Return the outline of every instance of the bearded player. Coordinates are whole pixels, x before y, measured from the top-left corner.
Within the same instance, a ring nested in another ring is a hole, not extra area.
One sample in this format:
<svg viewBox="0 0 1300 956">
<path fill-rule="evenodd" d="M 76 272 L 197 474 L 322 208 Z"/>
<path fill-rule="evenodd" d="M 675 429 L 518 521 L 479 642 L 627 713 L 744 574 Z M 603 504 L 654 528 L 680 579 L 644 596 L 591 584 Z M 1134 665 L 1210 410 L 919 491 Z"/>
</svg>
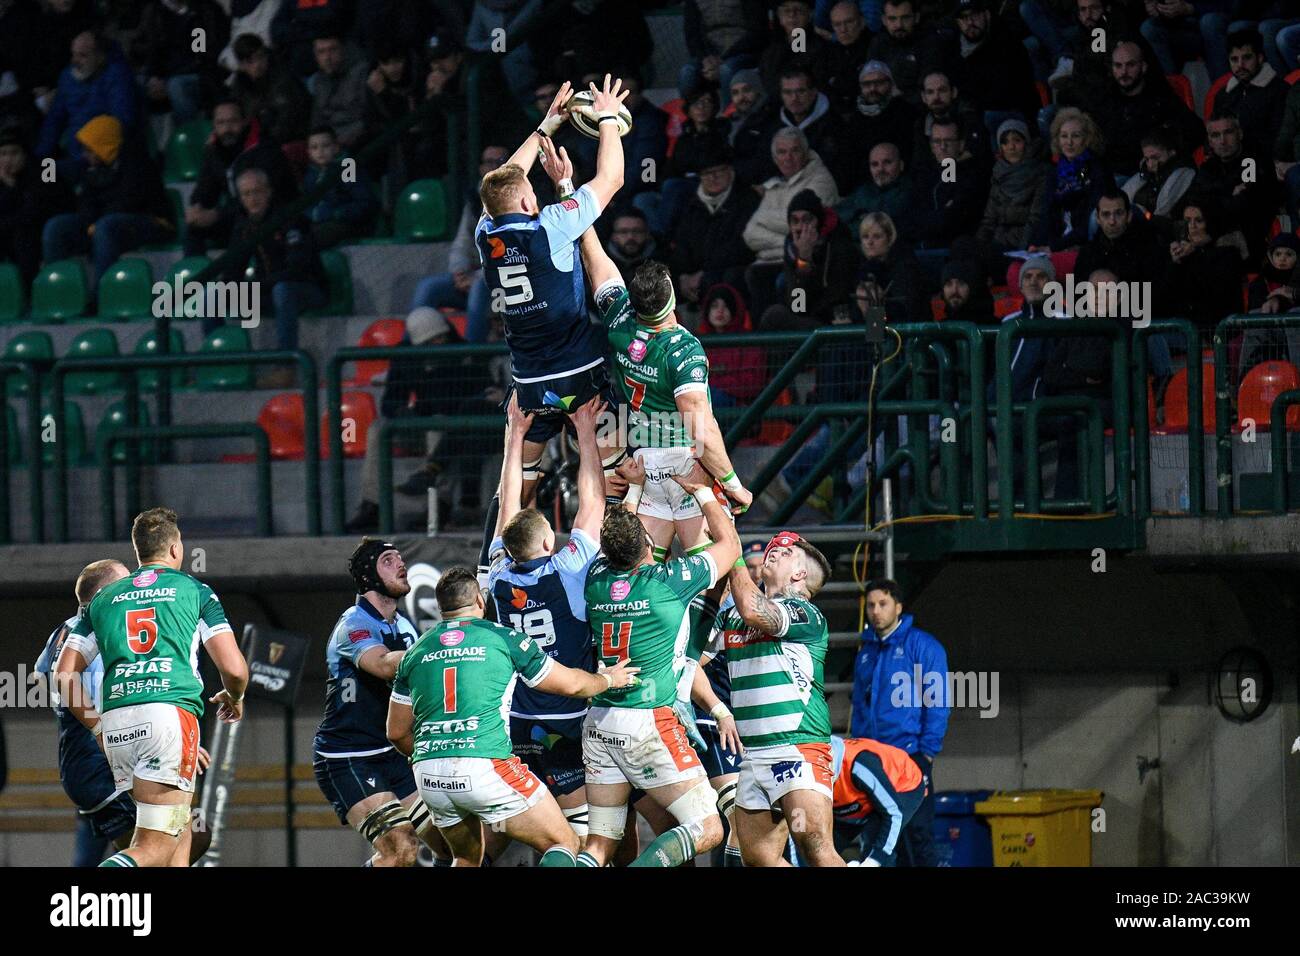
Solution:
<svg viewBox="0 0 1300 956">
<path fill-rule="evenodd" d="M 483 852 L 482 823 L 543 853 L 540 866 L 574 867 L 580 840 L 549 791 L 512 751 L 506 722 L 512 690 L 518 679 L 540 692 L 584 699 L 633 685 L 636 669 L 622 662 L 594 673 L 566 666 L 546 655 L 530 636 L 484 619 L 485 601 L 473 571 L 455 566 L 440 577 L 435 591 L 443 622 L 422 636 L 402 660 L 395 679 L 387 717 L 387 736 L 402 753 L 410 756 L 424 805 L 455 856 L 455 866 L 479 866 Z"/>
<path fill-rule="evenodd" d="M 396 545 L 367 537 L 355 548 L 348 565 L 358 596 L 336 623 L 325 650 L 328 670 L 325 711 L 315 737 L 313 769 L 318 785 L 333 807 L 341 823 L 357 830 L 375 850 L 365 866 L 410 866 L 416 864 L 419 837 L 431 846 L 436 864 L 447 865 L 446 850 L 434 831 L 405 758 L 394 750 L 384 731 L 391 683 L 408 648 L 419 638 L 409 619 L 397 613 L 398 601 L 410 592 L 406 566 Z"/>
<path fill-rule="evenodd" d="M 200 644 L 218 669 L 223 689 L 208 700 L 219 705 L 218 718 L 227 723 L 241 720 L 249 672 L 220 602 L 213 590 L 180 569 L 186 554 L 174 511 L 157 507 L 136 516 L 131 534 L 138 564 L 135 573 L 101 587 L 67 638 L 54 670 L 63 705 L 90 731 L 105 752 L 117 791 L 130 793 L 135 803 L 136 828 L 131 846 L 102 862 L 101 867 L 186 866 L 190 861 L 190 810 L 199 762 L 199 721 L 203 713 L 203 683 L 197 669 Z M 101 712 L 82 694 L 81 673 L 101 655 L 104 669 Z"/>
<path fill-rule="evenodd" d="M 599 659 L 606 665 L 626 661 L 640 668 L 642 687 L 607 693 L 593 700 L 585 722 L 583 746 L 589 814 L 589 837 L 578 864 L 599 867 L 611 860 L 624 834 L 629 794 L 635 785 L 672 816 L 677 825 L 658 837 L 631 865 L 659 867 L 677 866 L 720 843 L 724 832 L 716 807 L 716 795 L 674 709 L 682 661 L 690 635 L 689 607 L 696 596 L 717 586 L 723 573 L 739 558 L 739 542 L 728 512 L 712 491 L 712 479 L 697 465 L 689 475 L 675 479 L 699 502 L 714 541 L 704 552 L 660 563 L 654 559 L 652 542 L 636 514 L 625 506 L 608 512 L 600 530 L 603 558 L 591 567 L 585 591 L 589 623 Z M 628 494 L 635 498 L 640 487 L 633 485 Z"/>
<path fill-rule="evenodd" d="M 484 210 L 474 233 L 493 310 L 501 315 L 511 359 L 514 393 L 523 412 L 536 416 L 524 443 L 522 500 L 531 501 L 546 443 L 564 427 L 568 412 L 608 389 L 605 361 L 607 346 L 603 330 L 589 320 L 578 239 L 596 220 L 624 183 L 620 109 L 628 92 L 606 74 L 602 90 L 591 85 L 592 112 L 599 117 L 599 142 L 593 179 L 556 203 L 542 207 L 527 177 L 541 146 L 567 119 L 571 88 L 567 82 L 560 87 L 542 123 L 502 166 L 484 176 L 479 188 Z M 479 569 L 481 584 L 486 582 L 487 549 L 496 521 L 497 501 L 489 510 Z"/>
<path fill-rule="evenodd" d="M 793 532 L 781 532 L 768 543 L 761 572 L 762 592 L 743 565 L 729 572 L 735 607 L 720 617 L 730 680 L 731 702 L 744 750 L 738 782 L 735 821 L 744 866 L 782 866 L 787 839 L 792 835 L 802 858 L 812 866 L 844 866 L 832 840 L 832 769 L 830 716 L 823 689 L 823 667 L 828 644 L 828 623 L 811 601 L 830 576 L 830 564 L 817 548 Z"/>
</svg>

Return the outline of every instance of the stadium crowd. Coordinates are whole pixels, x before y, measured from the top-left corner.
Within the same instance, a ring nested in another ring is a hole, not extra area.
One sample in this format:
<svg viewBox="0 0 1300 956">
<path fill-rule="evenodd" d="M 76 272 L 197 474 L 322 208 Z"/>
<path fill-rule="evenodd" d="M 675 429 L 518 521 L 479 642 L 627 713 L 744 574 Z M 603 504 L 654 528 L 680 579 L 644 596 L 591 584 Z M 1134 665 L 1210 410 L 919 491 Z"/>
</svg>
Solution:
<svg viewBox="0 0 1300 956">
<path fill-rule="evenodd" d="M 796 331 L 863 322 L 880 306 L 887 324 L 951 318 L 992 326 L 1014 315 L 1060 317 L 1039 290 L 1052 281 L 1143 283 L 1151 318 L 1189 317 L 1206 337 L 1221 317 L 1245 310 L 1275 315 L 1296 310 L 1300 168 L 1300 18 L 1285 0 L 780 0 L 688 0 L 680 6 L 686 61 L 676 76 L 652 76 L 654 44 L 646 16 L 670 4 L 616 0 L 230 0 L 21 0 L 0 4 L 0 252 L 30 284 L 44 263 L 85 254 L 96 281 L 127 251 L 170 242 L 192 256 L 256 238 L 251 268 L 270 291 L 278 348 L 296 348 L 299 315 L 328 301 L 320 250 L 366 238 L 391 220 L 404 185 L 448 173 L 448 142 L 469 116 L 471 68 L 478 66 L 482 149 L 476 178 L 449 205 L 461 213 L 447 268 L 422 280 L 409 307 L 465 314 L 439 341 L 490 341 L 495 331 L 472 233 L 481 208 L 476 185 L 536 123 L 563 79 L 580 84 L 608 70 L 627 78 L 633 127 L 624 144 L 625 184 L 600 225 L 608 253 L 626 277 L 649 258 L 670 266 L 685 323 L 702 332 Z M 1016 354 L 1014 397 L 1108 393 L 1109 363 L 1087 340 L 1063 338 Z M 194 188 L 180 210 L 169 204 L 160 157 L 163 134 L 201 117 L 212 123 Z M 767 382 L 773 356 L 745 347 L 718 348 L 711 396 L 717 406 L 747 403 Z M 815 400 L 836 401 L 865 391 L 866 351 L 854 348 L 825 357 Z M 1249 334 L 1233 340 L 1233 385 L 1264 358 L 1300 362 L 1288 335 Z M 1151 337 L 1156 402 L 1184 357 L 1175 336 Z M 264 236 L 266 218 L 304 191 L 320 197 L 286 227 Z M 596 142 L 570 136 L 577 182 L 591 178 Z M 1205 103 L 1194 103 L 1184 67 L 1201 59 L 1212 83 Z M 415 111 L 421 115 L 379 148 L 378 135 Z M 361 157 L 354 176 L 340 176 L 340 158 Z M 283 387 L 291 373 L 274 371 L 260 384 Z M 245 264 L 228 264 L 224 278 L 243 277 Z M 534 170 L 540 196 L 551 186 Z"/>
</svg>

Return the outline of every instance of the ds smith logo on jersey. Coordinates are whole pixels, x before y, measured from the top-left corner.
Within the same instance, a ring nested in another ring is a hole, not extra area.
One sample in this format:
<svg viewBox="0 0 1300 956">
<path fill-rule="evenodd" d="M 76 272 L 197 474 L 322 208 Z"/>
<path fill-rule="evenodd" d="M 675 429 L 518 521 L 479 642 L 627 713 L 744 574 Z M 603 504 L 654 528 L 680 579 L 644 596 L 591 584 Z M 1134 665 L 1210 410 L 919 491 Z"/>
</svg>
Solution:
<svg viewBox="0 0 1300 956">
<path fill-rule="evenodd" d="M 151 934 L 151 894 L 146 892 L 126 893 L 82 892 L 75 884 L 68 893 L 56 893 L 51 898 L 50 925 L 54 927 L 130 927 L 137 938 Z"/>
</svg>

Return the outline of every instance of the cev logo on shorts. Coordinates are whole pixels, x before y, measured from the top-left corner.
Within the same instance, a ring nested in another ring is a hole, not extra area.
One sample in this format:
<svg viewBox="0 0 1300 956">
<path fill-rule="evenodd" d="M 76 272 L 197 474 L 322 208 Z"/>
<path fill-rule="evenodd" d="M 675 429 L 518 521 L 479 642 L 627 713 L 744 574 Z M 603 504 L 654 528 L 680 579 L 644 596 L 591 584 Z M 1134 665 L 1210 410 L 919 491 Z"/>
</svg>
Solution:
<svg viewBox="0 0 1300 956">
<path fill-rule="evenodd" d="M 772 764 L 771 769 L 773 776 L 775 782 L 779 783 L 786 780 L 792 781 L 797 779 L 801 774 L 803 765 L 803 761 L 795 760 L 789 761 L 779 761 Z"/>
<path fill-rule="evenodd" d="M 439 640 L 442 645 L 447 646 L 456 646 L 463 642 L 465 635 L 462 630 L 451 630 L 440 635 Z"/>
<path fill-rule="evenodd" d="M 132 579 L 132 584 L 136 587 L 146 587 L 156 581 L 158 577 L 157 571 L 150 569 L 142 572 Z"/>
<path fill-rule="evenodd" d="M 629 595 L 631 588 L 631 582 L 619 580 L 611 583 L 610 595 L 612 600 L 617 601 L 622 601 Z"/>
</svg>

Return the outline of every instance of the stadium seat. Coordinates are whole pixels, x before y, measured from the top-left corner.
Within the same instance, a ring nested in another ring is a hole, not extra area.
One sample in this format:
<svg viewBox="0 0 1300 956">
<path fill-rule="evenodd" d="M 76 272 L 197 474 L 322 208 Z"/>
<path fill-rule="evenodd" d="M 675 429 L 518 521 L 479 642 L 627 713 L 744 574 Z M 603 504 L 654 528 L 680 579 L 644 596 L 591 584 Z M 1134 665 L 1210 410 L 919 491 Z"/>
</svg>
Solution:
<svg viewBox="0 0 1300 956">
<path fill-rule="evenodd" d="M 945 318 L 945 304 L 942 294 L 936 294 L 930 298 L 930 305 L 931 319 L 936 322 L 941 321 Z"/>
<path fill-rule="evenodd" d="M 305 411 L 301 394 L 288 392 L 274 395 L 265 403 L 257 419 L 257 423 L 268 435 L 272 460 L 301 460 L 304 456 Z"/>
<path fill-rule="evenodd" d="M 1300 82 L 1300 69 L 1297 69 L 1287 74 L 1284 78 L 1285 82 L 1289 85 L 1294 85 L 1298 82 Z"/>
<path fill-rule="evenodd" d="M 468 318 L 465 312 L 459 310 L 441 309 L 443 315 L 459 336 L 461 340 L 467 340 Z"/>
<path fill-rule="evenodd" d="M 365 455 L 368 430 L 379 415 L 372 394 L 364 391 L 347 391 L 341 397 L 341 416 L 344 458 L 359 458 Z M 329 416 L 328 411 L 320 417 L 320 445 L 322 457 L 327 457 L 330 449 Z"/>
<path fill-rule="evenodd" d="M 345 255 L 337 250 L 327 250 L 321 253 L 321 258 L 328 281 L 329 291 L 329 300 L 324 308 L 304 311 L 304 315 L 316 317 L 325 316 L 347 316 L 353 313 L 353 288 L 349 263 Z"/>
<path fill-rule="evenodd" d="M 211 131 L 211 122 L 204 118 L 199 118 L 178 126 L 173 132 L 166 145 L 164 168 L 165 178 L 168 182 L 185 181 L 193 181 L 197 179 L 204 148 Z"/>
<path fill-rule="evenodd" d="M 1300 371 L 1291 362 L 1272 360 L 1263 362 L 1251 368 L 1242 381 L 1238 394 L 1238 423 L 1253 419 L 1258 430 L 1270 428 L 1272 404 L 1277 395 L 1289 390 L 1300 388 Z M 1288 431 L 1300 430 L 1300 406 L 1291 406 L 1286 412 L 1286 427 Z"/>
<path fill-rule="evenodd" d="M 1207 92 L 1204 105 L 1204 118 L 1207 120 L 1212 116 L 1214 104 L 1218 94 L 1224 90 L 1232 77 L 1232 73 L 1226 73 L 1213 82 Z"/>
<path fill-rule="evenodd" d="M 1186 368 L 1176 370 L 1166 387 L 1164 394 L 1164 419 L 1158 434 L 1184 432 L 1188 429 L 1189 417 L 1187 401 L 1188 378 Z M 1216 409 L 1213 354 L 1202 357 L 1202 407 L 1203 431 L 1208 434 L 1215 432 L 1216 420 Z"/>
<path fill-rule="evenodd" d="M 39 330 L 29 330 L 19 334 L 9 341 L 5 349 L 4 360 L 29 362 L 39 365 L 43 370 L 54 363 L 54 348 L 51 336 L 46 332 Z M 7 379 L 7 392 L 12 397 L 26 396 L 28 392 L 26 383 L 21 376 L 9 375 Z"/>
<path fill-rule="evenodd" d="M 436 241 L 448 239 L 454 226 L 449 213 L 446 191 L 442 181 L 434 179 L 422 179 L 411 183 L 403 189 L 396 203 L 394 226 L 394 233 L 397 238 L 407 241 Z"/>
<path fill-rule="evenodd" d="M 78 335 L 69 346 L 64 358 L 93 358 L 120 355 L 115 333 L 107 329 L 92 329 Z M 68 394 L 79 395 L 101 394 L 121 387 L 121 372 L 115 371 L 82 371 L 69 373 L 66 377 L 66 390 Z"/>
<path fill-rule="evenodd" d="M 405 326 L 402 320 L 394 318 L 382 318 L 374 321 L 366 328 L 358 339 L 357 346 L 362 348 L 394 346 L 400 343 L 405 333 Z M 343 384 L 351 387 L 368 386 L 374 383 L 377 377 L 386 373 L 389 366 L 389 360 L 373 359 L 356 361 L 354 375 Z"/>
<path fill-rule="evenodd" d="M 795 427 L 794 423 L 785 419 L 773 419 L 763 419 L 756 435 L 741 440 L 740 445 L 745 446 L 778 446 L 783 444 L 794 431 Z M 790 389 L 783 389 L 772 403 L 773 407 L 790 406 L 793 402 L 793 397 Z"/>
<path fill-rule="evenodd" d="M 158 353 L 158 341 L 155 329 L 151 329 L 138 339 L 133 353 L 137 355 L 154 355 Z M 136 373 L 140 388 L 144 390 L 153 391 L 158 388 L 159 369 L 144 369 Z M 185 354 L 184 339 L 177 329 L 173 328 L 169 330 L 169 354 Z M 185 379 L 185 369 L 177 367 L 170 370 L 170 382 L 173 389 L 183 386 Z"/>
<path fill-rule="evenodd" d="M 1023 298 L 1017 295 L 1015 296 L 1010 295 L 994 299 L 994 314 L 999 320 L 1020 310 L 1023 305 Z"/>
<path fill-rule="evenodd" d="M 1189 79 L 1181 74 L 1173 74 L 1166 77 L 1169 84 L 1193 114 L 1197 112 Z"/>
<path fill-rule="evenodd" d="M 11 406 L 6 405 L 5 409 L 6 419 L 6 451 L 8 466 L 13 467 L 23 464 L 22 449 L 22 444 L 18 428 L 17 414 Z"/>
<path fill-rule="evenodd" d="M 147 260 L 135 256 L 120 259 L 101 277 L 98 288 L 98 316 L 100 320 L 126 320 L 152 316 L 153 294 L 152 290 L 153 282 L 152 270 Z"/>
<path fill-rule="evenodd" d="M 127 405 L 125 401 L 117 401 L 107 408 L 96 429 L 95 448 L 98 452 L 100 438 L 109 430 L 127 425 Z M 127 444 L 118 442 L 111 450 L 110 457 L 115 464 L 124 464 L 127 459 Z M 152 422 L 147 405 L 142 402 L 138 404 L 137 425 L 148 425 Z M 151 442 L 145 441 L 134 442 L 139 454 L 138 461 L 149 455 Z"/>
<path fill-rule="evenodd" d="M 87 307 L 87 280 L 80 261 L 75 259 L 65 259 L 48 264 L 38 273 L 32 285 L 31 319 L 36 322 L 60 322 L 83 315 Z"/>
<path fill-rule="evenodd" d="M 169 268 L 166 278 L 169 288 L 173 285 L 178 275 L 183 287 L 184 283 L 191 281 L 200 271 L 208 266 L 212 260 L 205 256 L 194 256 L 180 259 Z M 194 316 L 182 314 L 181 316 L 171 316 L 169 317 L 184 319 L 194 318 Z M 170 301 L 172 294 L 169 290 L 168 301 Z M 170 307 L 167 312 L 170 316 Z"/>
<path fill-rule="evenodd" d="M 247 364 L 197 366 L 194 373 L 195 387 L 203 391 L 253 389 L 254 381 L 252 367 Z M 200 353 L 222 352 L 241 353 L 251 351 L 250 339 L 247 331 L 239 325 L 223 325 L 210 332 L 201 345 Z"/>
<path fill-rule="evenodd" d="M 53 465 L 56 445 L 59 440 L 65 440 L 65 462 L 69 467 L 81 464 L 85 456 L 85 426 L 81 408 L 78 403 L 70 399 L 65 399 L 64 408 L 64 435 L 53 434 L 53 440 L 48 442 L 43 441 L 42 461 L 45 466 Z M 45 436 L 44 431 L 50 429 L 53 423 L 52 415 L 47 407 L 42 420 L 43 440 Z"/>
<path fill-rule="evenodd" d="M 1051 105 L 1052 99 L 1052 94 L 1047 84 L 1041 81 L 1037 81 L 1035 85 L 1040 101 L 1041 107 L 1047 107 Z"/>
<path fill-rule="evenodd" d="M 16 321 L 22 315 L 25 305 L 25 291 L 21 275 L 14 263 L 0 262 L 0 323 Z"/>
</svg>

